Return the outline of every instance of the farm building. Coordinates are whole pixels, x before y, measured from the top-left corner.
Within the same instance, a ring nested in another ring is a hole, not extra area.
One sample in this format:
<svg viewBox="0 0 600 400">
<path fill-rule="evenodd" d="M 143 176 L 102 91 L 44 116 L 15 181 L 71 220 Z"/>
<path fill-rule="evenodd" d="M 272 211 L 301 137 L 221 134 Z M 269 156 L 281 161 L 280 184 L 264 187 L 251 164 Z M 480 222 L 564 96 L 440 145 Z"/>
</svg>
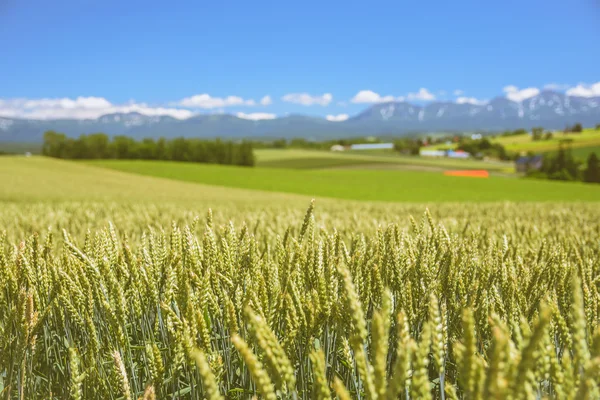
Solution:
<svg viewBox="0 0 600 400">
<path fill-rule="evenodd" d="M 532 170 L 540 170 L 542 166 L 543 162 L 543 157 L 540 155 L 529 157 L 522 157 L 518 158 L 515 162 L 515 168 L 517 172 L 526 172 Z"/>
<path fill-rule="evenodd" d="M 452 158 L 456 158 L 465 159 L 470 157 L 470 154 L 467 152 L 460 150 L 455 150 L 457 151 L 451 150 L 450 149 L 447 153 L 447 157 Z"/>
<path fill-rule="evenodd" d="M 375 143 L 373 144 L 354 144 L 350 146 L 351 151 L 352 150 L 374 150 L 387 149 L 391 149 L 395 148 L 393 143 Z"/>
</svg>

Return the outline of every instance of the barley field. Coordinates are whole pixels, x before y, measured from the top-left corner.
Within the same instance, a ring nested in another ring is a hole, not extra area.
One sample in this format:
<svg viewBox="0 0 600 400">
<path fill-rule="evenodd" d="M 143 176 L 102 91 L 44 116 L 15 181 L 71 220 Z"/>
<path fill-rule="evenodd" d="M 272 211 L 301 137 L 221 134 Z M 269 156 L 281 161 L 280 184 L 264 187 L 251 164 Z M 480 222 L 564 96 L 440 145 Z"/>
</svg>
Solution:
<svg viewBox="0 0 600 400">
<path fill-rule="evenodd" d="M 61 171 L 62 183 L 48 166 L 46 175 L 25 169 L 0 191 L 0 349 L 0 397 L 9 399 L 251 399 L 591 399 L 600 398 L 600 209 L 597 203 L 376 203 L 318 199 L 313 203 L 309 197 L 213 187 L 128 174 L 61 162 L 49 165 Z M 41 181 L 36 185 L 26 178 L 29 172 Z"/>
</svg>

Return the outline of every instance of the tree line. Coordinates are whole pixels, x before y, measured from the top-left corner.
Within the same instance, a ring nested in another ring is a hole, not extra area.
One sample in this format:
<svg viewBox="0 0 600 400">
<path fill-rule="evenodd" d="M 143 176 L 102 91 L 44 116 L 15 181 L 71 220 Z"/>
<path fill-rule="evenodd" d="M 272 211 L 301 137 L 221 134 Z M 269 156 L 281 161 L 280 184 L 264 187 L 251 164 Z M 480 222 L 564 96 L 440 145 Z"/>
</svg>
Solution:
<svg viewBox="0 0 600 400">
<path fill-rule="evenodd" d="M 587 161 L 584 165 L 573 157 L 570 147 L 566 147 L 561 144 L 558 150 L 555 154 L 544 154 L 541 167 L 538 171 L 532 170 L 528 171 L 527 175 L 531 177 L 545 179 L 571 181 L 581 181 L 591 183 L 600 183 L 600 161 L 597 155 L 593 152 L 589 154 Z"/>
<path fill-rule="evenodd" d="M 182 138 L 168 139 L 162 138 L 156 139 L 146 138 L 139 141 L 127 136 L 117 136 L 111 137 L 102 133 L 82 135 L 78 138 L 69 138 L 65 134 L 47 130 L 44 135 L 42 154 L 51 157 L 67 159 L 124 159 L 163 160 L 247 166 L 254 166 L 255 160 L 252 143 L 246 141 L 235 143 L 231 141 L 190 139 Z"/>
</svg>

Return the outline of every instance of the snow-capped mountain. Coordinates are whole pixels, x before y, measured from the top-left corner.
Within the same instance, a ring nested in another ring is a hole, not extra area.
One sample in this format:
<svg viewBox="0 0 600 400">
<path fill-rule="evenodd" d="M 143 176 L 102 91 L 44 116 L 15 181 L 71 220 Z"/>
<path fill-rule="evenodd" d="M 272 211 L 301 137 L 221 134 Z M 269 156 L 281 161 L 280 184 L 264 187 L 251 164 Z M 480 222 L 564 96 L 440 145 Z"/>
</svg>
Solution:
<svg viewBox="0 0 600 400">
<path fill-rule="evenodd" d="M 474 130 L 493 131 L 541 126 L 547 129 L 560 129 L 577 122 L 589 127 L 600 123 L 600 97 L 591 98 L 570 96 L 555 91 L 544 91 L 519 103 L 503 97 L 497 97 L 484 104 L 444 102 L 433 102 L 426 105 L 419 105 L 406 102 L 390 102 L 373 105 L 357 115 L 343 122 L 334 122 L 319 118 L 295 115 L 268 120 L 253 121 L 226 114 L 198 115 L 181 121 L 168 116 L 149 116 L 138 113 L 121 113 L 104 115 L 96 119 L 74 120 L 63 119 L 53 120 L 37 120 L 0 117 L 0 141 L 39 142 L 46 130 L 55 130 L 71 136 L 77 136 L 83 133 L 104 132 L 110 135 L 127 135 L 138 138 L 149 137 L 214 137 L 233 138 L 286 137 L 327 138 L 362 135 L 399 134 L 410 132 L 445 131 L 470 131 Z"/>
<path fill-rule="evenodd" d="M 172 122 L 177 120 L 173 117 L 167 116 L 148 116 L 135 112 L 129 113 L 120 113 L 108 114 L 101 116 L 96 120 L 101 123 L 111 124 L 121 124 L 127 127 L 150 125 L 163 122 Z"/>
<path fill-rule="evenodd" d="M 496 131 L 505 129 L 528 128 L 535 126 L 541 126 L 548 129 L 561 129 L 567 124 L 579 122 L 585 125 L 594 125 L 600 122 L 600 97 L 591 98 L 568 96 L 561 93 L 550 91 L 544 91 L 539 94 L 520 102 L 515 102 L 503 97 L 497 97 L 484 104 L 479 104 L 443 102 L 434 102 L 424 106 L 415 105 L 405 102 L 394 102 L 378 104 L 366 110 L 362 113 L 348 120 L 349 123 L 373 124 L 386 125 L 391 128 L 397 126 L 407 130 L 420 130 L 424 131 L 439 130 L 481 130 Z"/>
</svg>

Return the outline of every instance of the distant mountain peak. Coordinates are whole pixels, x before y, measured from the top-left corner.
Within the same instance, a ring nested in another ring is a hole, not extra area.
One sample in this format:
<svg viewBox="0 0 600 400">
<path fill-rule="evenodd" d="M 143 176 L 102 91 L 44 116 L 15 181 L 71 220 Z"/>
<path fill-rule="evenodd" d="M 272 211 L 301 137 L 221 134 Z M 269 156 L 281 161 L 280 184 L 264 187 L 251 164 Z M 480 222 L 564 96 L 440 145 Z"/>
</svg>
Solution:
<svg viewBox="0 0 600 400">
<path fill-rule="evenodd" d="M 151 137 L 214 137 L 233 138 L 296 137 L 325 138 L 380 135 L 397 135 L 410 132 L 457 131 L 494 131 L 541 126 L 547 129 L 562 129 L 565 125 L 579 122 L 586 126 L 592 126 L 600 123 L 600 97 L 576 97 L 550 90 L 545 90 L 536 95 L 517 103 L 503 96 L 495 97 L 485 104 L 460 103 L 445 101 L 435 101 L 422 106 L 404 101 L 393 101 L 374 104 L 358 114 L 344 121 L 332 122 L 320 117 L 292 114 L 269 120 L 252 120 L 240 118 L 231 114 L 201 114 L 182 120 L 167 116 L 148 116 L 138 112 L 122 113 L 110 113 L 95 119 L 75 120 L 62 119 L 54 120 L 41 120 L 0 117 L 0 141 L 19 141 L 23 142 L 40 141 L 45 130 L 55 130 L 74 137 L 84 133 L 104 132 L 110 135 L 127 135 L 138 138 Z"/>
</svg>

